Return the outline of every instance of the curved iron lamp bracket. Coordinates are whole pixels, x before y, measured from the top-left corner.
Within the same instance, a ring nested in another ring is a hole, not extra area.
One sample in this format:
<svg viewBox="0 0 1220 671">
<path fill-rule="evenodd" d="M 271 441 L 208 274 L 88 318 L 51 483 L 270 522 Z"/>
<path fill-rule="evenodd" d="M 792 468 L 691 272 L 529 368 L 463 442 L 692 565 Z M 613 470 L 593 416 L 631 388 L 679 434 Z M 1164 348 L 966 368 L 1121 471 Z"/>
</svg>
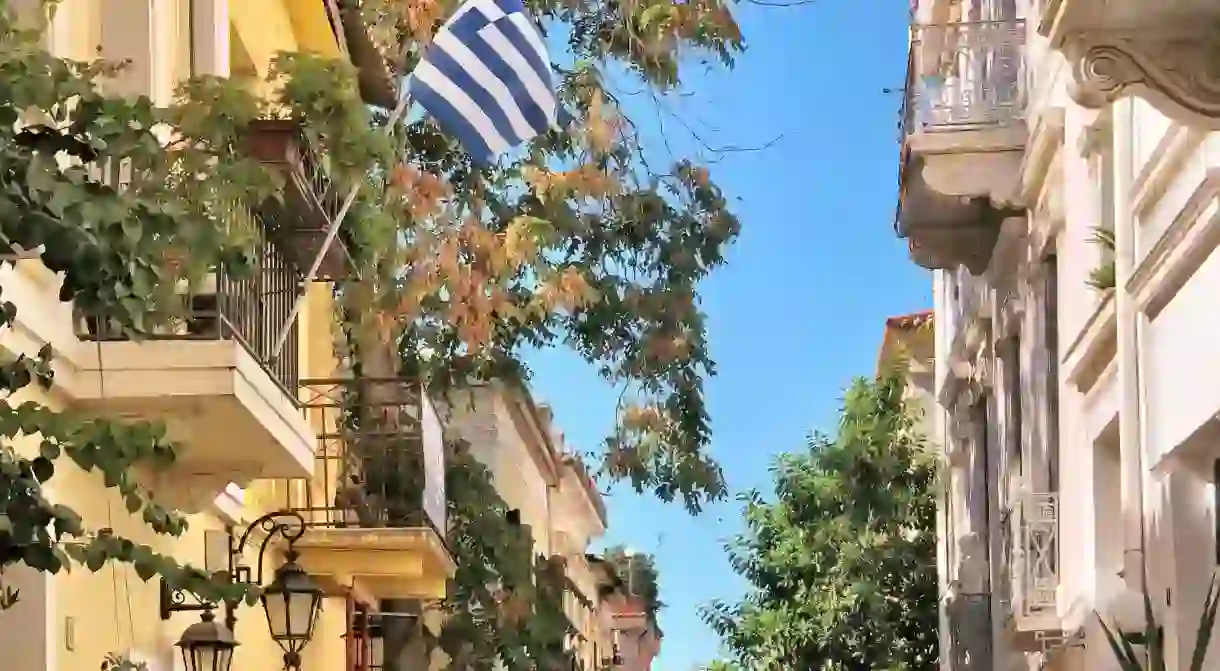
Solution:
<svg viewBox="0 0 1220 671">
<path fill-rule="evenodd" d="M 250 523 L 239 538 L 234 543 L 232 531 L 230 526 L 229 571 L 235 582 L 247 584 L 262 585 L 264 558 L 267 547 L 277 535 L 283 537 L 287 542 L 290 550 L 303 535 L 306 527 L 305 521 L 301 515 L 293 511 L 281 510 L 263 515 Z M 264 534 L 258 545 L 258 552 L 254 562 L 254 568 L 237 564 L 256 529 Z"/>
<path fill-rule="evenodd" d="M 232 526 L 225 527 L 228 537 L 227 571 L 218 572 L 217 577 L 231 584 L 262 585 L 265 552 L 275 537 L 280 536 L 286 540 L 290 549 L 305 534 L 306 524 L 304 518 L 294 511 L 279 510 L 261 516 L 253 521 L 236 537 Z M 171 588 L 162 578 L 160 585 L 160 618 L 167 621 L 174 612 L 214 610 L 218 604 L 196 599 L 191 603 L 192 595 L 184 590 Z M 262 536 L 257 545 L 258 551 L 253 563 L 253 568 L 239 563 L 245 549 L 252 541 L 256 531 L 261 532 Z M 225 602 L 226 624 L 233 631 L 236 623 L 235 611 L 237 603 Z"/>
</svg>

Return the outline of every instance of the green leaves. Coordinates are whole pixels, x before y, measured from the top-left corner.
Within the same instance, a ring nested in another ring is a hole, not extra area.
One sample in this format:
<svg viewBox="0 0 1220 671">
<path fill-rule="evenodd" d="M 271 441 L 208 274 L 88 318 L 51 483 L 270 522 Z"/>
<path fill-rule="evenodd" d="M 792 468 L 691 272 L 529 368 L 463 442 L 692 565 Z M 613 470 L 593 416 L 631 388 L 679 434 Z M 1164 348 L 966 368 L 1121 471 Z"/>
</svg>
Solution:
<svg viewBox="0 0 1220 671">
<path fill-rule="evenodd" d="M 650 622 L 659 633 L 660 629 L 657 620 L 658 613 L 664 606 L 659 597 L 658 574 L 653 556 L 645 553 L 628 553 L 624 546 L 614 546 L 604 551 L 604 559 L 614 567 L 623 584 L 624 589 L 631 595 L 642 599 Z"/>
<path fill-rule="evenodd" d="M 1213 574 L 1204 601 L 1204 606 L 1197 631 L 1195 648 L 1192 654 L 1189 671 L 1204 671 L 1204 666 L 1220 608 L 1220 583 Z"/>
<path fill-rule="evenodd" d="M 1152 598 L 1145 587 L 1143 599 L 1145 622 L 1145 630 L 1140 633 L 1122 632 L 1116 625 L 1113 629 L 1105 623 L 1100 614 L 1095 613 L 1108 644 L 1122 671 L 1167 671 L 1164 628 L 1156 620 L 1152 605 Z M 1212 636 L 1220 609 L 1220 582 L 1214 574 L 1209 583 L 1197 629 L 1195 645 L 1191 653 L 1189 671 L 1204 671 Z"/>
<path fill-rule="evenodd" d="M 938 600 L 935 555 L 935 464 L 915 429 L 915 413 L 905 405 L 905 380 L 896 373 L 873 380 L 857 380 L 847 391 L 836 435 L 813 435 L 805 452 L 782 455 L 773 467 L 775 494 L 770 502 L 756 492 L 743 496 L 747 531 L 727 545 L 732 566 L 753 588 L 739 603 L 712 602 L 703 612 L 704 619 L 720 634 L 736 665 L 760 671 L 778 671 L 797 668 L 818 671 L 865 668 L 881 671 L 913 671 L 937 669 Z"/>
<path fill-rule="evenodd" d="M 148 98 L 107 97 L 101 93 L 100 80 L 117 72 L 113 64 L 70 62 L 45 52 L 38 31 L 19 29 L 12 21 L 8 2 L 0 0 L 0 92 L 7 104 L 0 112 L 0 234 L 5 246 L 31 250 L 42 246 L 42 264 L 64 278 L 59 297 L 102 328 L 140 338 L 181 308 L 180 284 L 199 280 L 250 242 L 217 214 L 260 205 L 274 186 L 260 165 L 240 154 L 242 130 L 259 106 L 237 82 L 212 78 L 188 81 L 169 110 L 156 110 Z M 49 390 L 54 378 L 49 345 L 34 355 L 0 356 L 0 549 L 0 570 L 17 563 L 54 574 L 80 565 L 95 572 L 110 562 L 129 563 L 140 579 L 159 577 L 208 601 L 250 598 L 249 590 L 222 585 L 204 573 L 106 530 L 89 531 L 78 512 L 46 498 L 45 487 L 67 463 L 99 475 L 102 483 L 157 534 L 179 535 L 187 528 L 184 516 L 158 505 L 132 474 L 141 469 L 165 468 L 175 457 L 162 426 L 145 422 L 121 422 L 57 410 L 17 395 L 32 385 Z M 0 328 L 13 327 L 18 318 L 18 305 L 0 301 Z M 14 590 L 0 590 L 0 610 L 11 606 L 19 598 Z M 107 668 L 136 669 L 113 658 Z M 175 137 L 165 133 L 164 120 L 175 124 Z"/>
<path fill-rule="evenodd" d="M 448 614 L 438 644 L 452 658 L 455 671 L 489 670 L 498 658 L 507 671 L 557 671 L 571 669 L 570 654 L 564 648 L 565 636 L 576 631 L 563 610 L 563 596 L 570 588 L 561 567 L 551 560 L 535 555 L 529 527 L 509 523 L 507 506 L 493 487 L 489 470 L 472 457 L 466 444 L 457 442 L 448 444 L 446 490 L 450 498 L 451 525 L 450 540 L 457 569 L 446 604 Z"/>
</svg>

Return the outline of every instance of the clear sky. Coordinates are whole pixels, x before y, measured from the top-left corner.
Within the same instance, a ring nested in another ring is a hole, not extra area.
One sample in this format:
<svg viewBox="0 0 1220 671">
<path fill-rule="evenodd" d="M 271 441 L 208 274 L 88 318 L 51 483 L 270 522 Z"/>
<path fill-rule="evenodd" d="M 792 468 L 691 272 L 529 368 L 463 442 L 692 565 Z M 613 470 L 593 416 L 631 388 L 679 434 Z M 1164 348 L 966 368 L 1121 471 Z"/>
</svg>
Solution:
<svg viewBox="0 0 1220 671">
<path fill-rule="evenodd" d="M 669 104 L 710 145 L 759 146 L 781 135 L 770 149 L 730 154 L 711 168 L 713 177 L 736 203 L 743 230 L 726 266 L 705 284 L 703 306 L 709 317 L 710 341 L 720 372 L 707 386 L 714 433 L 713 452 L 722 463 L 732 492 L 757 487 L 769 490 L 768 468 L 775 453 L 800 448 L 811 429 L 831 427 L 843 388 L 854 375 L 873 373 L 885 317 L 930 307 L 930 275 L 914 266 L 892 228 L 896 195 L 898 94 L 905 76 L 907 2 L 818 1 L 797 7 L 775 8 L 744 4 L 737 12 L 749 46 L 734 72 L 687 77 L 692 93 Z M 717 657 L 718 640 L 699 620 L 697 607 L 713 598 L 732 598 L 744 588 L 727 563 L 721 543 L 741 526 L 740 504 L 731 500 L 692 518 L 679 506 L 616 490 L 609 503 L 611 531 L 607 539 L 657 554 L 663 610 L 660 619 L 666 635 L 655 671 L 688 671 Z M 559 351 L 532 357 L 536 396 L 551 403 L 570 443 L 583 450 L 597 447 L 613 422 L 616 394 L 579 360 Z M 690 152 L 698 145 L 667 112 L 661 112 L 665 136 L 675 153 Z M 662 147 L 655 106 L 645 98 L 628 108 L 634 119 L 652 130 L 652 147 Z"/>
</svg>

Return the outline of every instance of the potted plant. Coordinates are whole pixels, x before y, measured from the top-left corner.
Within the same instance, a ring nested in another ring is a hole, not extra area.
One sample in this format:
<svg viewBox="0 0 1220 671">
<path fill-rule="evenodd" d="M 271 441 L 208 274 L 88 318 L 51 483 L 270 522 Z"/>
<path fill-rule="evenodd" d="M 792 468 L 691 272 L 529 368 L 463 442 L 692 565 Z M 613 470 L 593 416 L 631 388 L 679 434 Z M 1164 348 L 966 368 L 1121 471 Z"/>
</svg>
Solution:
<svg viewBox="0 0 1220 671">
<path fill-rule="evenodd" d="M 1133 633 L 1122 631 L 1116 622 L 1112 630 L 1098 614 L 1098 619 L 1122 671 L 1166 671 L 1164 629 L 1156 620 L 1153 612 L 1151 598 L 1145 588 L 1143 596 L 1145 631 Z M 1220 604 L 1220 587 L 1214 575 L 1208 588 L 1198 626 L 1195 646 L 1190 659 L 1189 671 L 1203 671 Z M 1144 648 L 1140 652 L 1137 647 Z"/>
</svg>

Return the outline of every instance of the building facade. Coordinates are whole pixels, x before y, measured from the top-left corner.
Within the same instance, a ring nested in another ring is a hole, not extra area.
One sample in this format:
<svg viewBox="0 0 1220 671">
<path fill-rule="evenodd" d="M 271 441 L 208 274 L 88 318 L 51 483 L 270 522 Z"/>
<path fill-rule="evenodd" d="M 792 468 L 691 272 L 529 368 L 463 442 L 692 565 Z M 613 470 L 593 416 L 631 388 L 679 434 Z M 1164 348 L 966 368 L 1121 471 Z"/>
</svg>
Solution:
<svg viewBox="0 0 1220 671">
<path fill-rule="evenodd" d="M 333 285 L 351 268 L 341 243 L 322 256 L 319 277 L 305 286 L 302 310 L 294 314 L 293 303 L 334 210 L 323 159 L 280 119 L 251 127 L 255 157 L 284 175 L 284 197 L 256 213 L 260 262 L 253 278 L 238 281 L 213 271 L 182 323 L 135 343 L 82 318 L 58 298 L 61 279 L 33 257 L 0 267 L 0 289 L 19 309 L 18 319 L 0 334 L 5 355 L 34 354 L 46 343 L 54 349 L 55 384 L 46 391 L 31 388 L 7 403 L 34 400 L 53 409 L 75 409 L 113 419 L 133 418 L 163 422 L 180 451 L 169 469 L 132 474 L 161 504 L 188 514 L 189 529 L 179 537 L 156 535 L 99 476 L 63 464 L 49 485 L 48 497 L 84 514 L 84 526 L 94 534 L 108 530 L 183 563 L 267 583 L 289 561 L 303 569 L 321 590 L 321 611 L 300 660 L 302 670 L 442 669 L 444 656 L 423 657 L 423 628 L 436 628 L 437 611 L 427 605 L 443 598 L 456 566 L 447 546 L 444 436 L 451 422 L 462 422 L 437 406 L 412 378 L 352 379 L 342 362 Z M 156 105 L 168 104 L 178 83 L 194 75 L 248 76 L 259 95 L 275 53 L 299 51 L 350 61 L 358 69 L 364 102 L 383 107 L 397 99 L 381 39 L 363 20 L 358 3 L 347 0 L 62 0 L 50 14 L 35 0 L 14 0 L 22 21 L 46 22 L 45 47 L 57 56 L 85 61 L 100 56 L 129 64 L 109 85 L 115 94 L 146 95 Z M 109 563 L 96 573 L 81 569 L 51 575 L 15 565 L 3 574 L 3 585 L 21 592 L 17 605 L 0 613 L 1 666 L 26 671 L 97 669 L 106 655 L 117 652 L 156 671 L 182 671 L 184 663 L 174 645 L 188 627 L 201 621 L 201 606 L 126 564 Z M 584 555 L 589 542 L 606 530 L 605 506 L 580 462 L 565 453 L 546 409 L 535 407 L 525 388 L 497 386 L 492 403 L 497 440 L 484 454 L 502 494 L 534 529 L 537 553 L 568 558 L 573 589 L 588 598 L 568 605 L 581 636 L 571 643 L 590 664 L 600 656 L 599 582 Z M 283 669 L 283 653 L 259 607 L 218 605 L 215 615 L 233 628 L 237 642 L 232 669 Z M 21 453 L 38 454 L 36 435 L 15 441 Z M 97 180 L 122 189 L 100 167 Z M 282 351 L 274 344 L 287 323 Z"/>
<path fill-rule="evenodd" d="M 494 381 L 453 395 L 451 429 L 470 444 L 473 456 L 490 470 L 494 485 L 516 520 L 532 536 L 534 555 L 556 560 L 565 570 L 567 588 L 563 596 L 563 609 L 574 631 L 568 644 L 581 668 L 589 671 L 602 668 L 601 664 L 612 655 L 601 614 L 606 585 L 614 579 L 596 568 L 597 559 L 588 554 L 592 545 L 608 528 L 604 501 L 580 459 L 569 453 L 562 434 L 555 425 L 551 406 L 537 402 L 521 382 Z"/>
<path fill-rule="evenodd" d="M 662 637 L 659 630 L 647 615 L 645 603 L 638 597 L 625 592 L 614 595 L 607 603 L 612 644 L 614 653 L 612 669 L 626 671 L 651 671 L 653 661 L 660 652 Z"/>
<path fill-rule="evenodd" d="M 1144 629 L 1143 594 L 1166 633 L 1167 669 L 1186 669 L 1194 650 L 1203 598 L 1217 565 L 1217 397 L 1212 380 L 1219 362 L 1207 340 L 1213 312 L 1206 296 L 1220 287 L 1220 235 L 1220 71 L 1216 67 L 1220 6 L 1213 2 L 1118 0 L 917 0 L 912 3 L 911 45 L 903 124 L 897 233 L 909 241 L 911 260 L 934 271 L 936 411 L 931 425 L 948 465 L 941 523 L 942 669 L 1116 669 L 1098 617 L 1126 632 Z M 1206 668 L 1220 668 L 1220 651 L 1214 643 Z"/>
</svg>

